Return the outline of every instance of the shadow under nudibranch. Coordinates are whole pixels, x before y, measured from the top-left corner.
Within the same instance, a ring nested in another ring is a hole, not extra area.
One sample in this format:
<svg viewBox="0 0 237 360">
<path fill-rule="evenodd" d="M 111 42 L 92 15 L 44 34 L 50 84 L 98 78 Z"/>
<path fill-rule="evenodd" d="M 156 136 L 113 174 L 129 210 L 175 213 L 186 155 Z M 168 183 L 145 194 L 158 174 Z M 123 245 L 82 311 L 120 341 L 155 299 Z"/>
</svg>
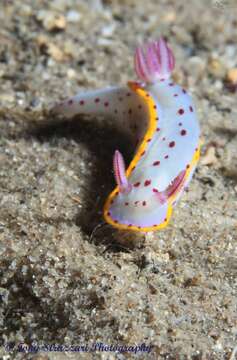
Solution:
<svg viewBox="0 0 237 360">
<path fill-rule="evenodd" d="M 75 169 L 78 162 L 82 162 L 87 163 L 89 155 L 91 166 L 89 171 L 90 175 L 84 180 L 85 185 L 82 185 L 82 190 L 80 193 L 80 198 L 81 206 L 76 216 L 72 221 L 81 228 L 82 232 L 86 235 L 95 243 L 106 243 L 111 250 L 111 242 L 117 232 L 111 225 L 105 223 L 103 219 L 103 206 L 108 195 L 114 187 L 114 177 L 112 169 L 112 155 L 118 146 L 121 149 L 125 156 L 126 163 L 130 163 L 134 150 L 128 135 L 121 131 L 112 124 L 112 119 L 108 121 L 98 121 L 92 117 L 88 119 L 82 116 L 76 116 L 71 120 L 60 119 L 54 118 L 52 121 L 52 114 L 49 112 L 42 123 L 33 122 L 29 124 L 22 135 L 27 140 L 33 137 L 42 143 L 47 142 L 51 144 L 54 138 L 54 144 L 51 145 L 55 147 L 55 139 L 65 138 L 69 141 L 72 140 L 76 142 L 79 147 L 87 149 L 90 154 L 82 157 L 71 156 L 71 161 L 75 163 Z M 82 175 L 77 167 L 77 176 L 80 178 L 86 175 Z M 117 246 L 113 246 L 115 251 L 117 251 Z M 76 201 L 72 203 L 77 207 Z M 133 238 L 137 235 L 133 233 Z M 78 184 L 79 189 L 81 184 Z"/>
</svg>

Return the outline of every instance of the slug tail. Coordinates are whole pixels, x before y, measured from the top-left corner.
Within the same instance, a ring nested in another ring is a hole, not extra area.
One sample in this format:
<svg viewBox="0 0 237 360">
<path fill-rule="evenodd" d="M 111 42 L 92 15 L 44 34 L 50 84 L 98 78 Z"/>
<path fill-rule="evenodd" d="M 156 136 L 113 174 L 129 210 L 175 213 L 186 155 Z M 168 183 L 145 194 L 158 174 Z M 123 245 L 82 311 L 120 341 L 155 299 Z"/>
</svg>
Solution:
<svg viewBox="0 0 237 360">
<path fill-rule="evenodd" d="M 120 109 L 120 114 L 123 108 L 127 109 L 127 99 L 126 95 L 129 90 L 127 87 L 121 87 L 113 86 L 115 87 L 110 87 L 93 91 L 87 91 L 83 93 L 80 93 L 75 96 L 66 99 L 58 103 L 53 107 L 52 111 L 55 113 L 59 113 L 67 118 L 73 117 L 73 116 L 78 114 L 91 115 L 95 114 L 98 115 L 106 115 L 116 117 L 118 117 L 119 111 Z M 120 103 L 120 99 L 124 100 Z"/>
</svg>

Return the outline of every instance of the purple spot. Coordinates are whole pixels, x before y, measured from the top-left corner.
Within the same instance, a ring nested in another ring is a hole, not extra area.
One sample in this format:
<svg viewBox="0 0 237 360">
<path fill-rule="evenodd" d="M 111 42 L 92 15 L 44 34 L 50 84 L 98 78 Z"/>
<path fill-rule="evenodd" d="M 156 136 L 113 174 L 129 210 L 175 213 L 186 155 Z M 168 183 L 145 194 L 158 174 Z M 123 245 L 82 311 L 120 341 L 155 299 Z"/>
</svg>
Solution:
<svg viewBox="0 0 237 360">
<path fill-rule="evenodd" d="M 135 187 L 139 187 L 140 186 L 140 182 L 136 182 L 136 183 L 132 185 Z"/>
<path fill-rule="evenodd" d="M 147 180 L 144 182 L 144 186 L 149 186 L 151 184 L 151 180 Z"/>
</svg>

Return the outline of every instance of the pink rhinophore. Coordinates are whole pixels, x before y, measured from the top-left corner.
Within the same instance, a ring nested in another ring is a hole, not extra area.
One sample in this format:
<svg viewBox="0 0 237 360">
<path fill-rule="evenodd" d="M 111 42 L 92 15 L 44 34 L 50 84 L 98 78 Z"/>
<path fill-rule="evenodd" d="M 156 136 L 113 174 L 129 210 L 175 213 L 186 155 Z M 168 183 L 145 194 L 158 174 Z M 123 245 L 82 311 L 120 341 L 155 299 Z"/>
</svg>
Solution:
<svg viewBox="0 0 237 360">
<path fill-rule="evenodd" d="M 121 193 L 129 193 L 131 190 L 132 186 L 128 181 L 125 171 L 125 165 L 123 157 L 121 153 L 117 150 L 116 150 L 114 154 L 113 163 L 114 173 L 115 179 Z"/>
<path fill-rule="evenodd" d="M 138 47 L 135 52 L 134 63 L 135 61 L 135 70 L 139 78 L 143 81 L 153 83 L 158 80 L 165 79 L 169 78 L 172 71 L 175 65 L 175 62 L 173 53 L 166 43 L 162 37 L 157 41 L 150 42 L 142 46 Z"/>
</svg>

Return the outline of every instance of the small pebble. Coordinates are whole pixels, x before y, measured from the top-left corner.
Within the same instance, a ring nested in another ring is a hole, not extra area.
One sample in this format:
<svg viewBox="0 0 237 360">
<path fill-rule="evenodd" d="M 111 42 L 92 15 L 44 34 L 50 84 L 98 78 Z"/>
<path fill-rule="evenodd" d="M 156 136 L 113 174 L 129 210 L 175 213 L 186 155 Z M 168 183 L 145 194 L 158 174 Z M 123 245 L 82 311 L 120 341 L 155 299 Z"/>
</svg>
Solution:
<svg viewBox="0 0 237 360">
<path fill-rule="evenodd" d="M 113 35 L 114 31 L 115 31 L 116 25 L 115 23 L 111 23 L 110 25 L 107 25 L 103 27 L 101 31 L 101 35 L 105 37 L 109 37 Z"/>
<path fill-rule="evenodd" d="M 226 79 L 229 83 L 233 84 L 237 84 L 237 68 L 233 68 L 233 69 L 228 70 L 226 77 Z"/>
<path fill-rule="evenodd" d="M 192 76 L 196 78 L 200 78 L 204 76 L 206 65 L 205 60 L 200 57 L 196 56 L 194 56 L 189 59 L 189 65 L 190 73 L 192 73 Z"/>
<path fill-rule="evenodd" d="M 208 69 L 210 74 L 212 75 L 216 78 L 223 78 L 225 74 L 225 68 L 221 61 L 217 59 L 210 59 L 208 63 Z"/>
<path fill-rule="evenodd" d="M 201 157 L 201 161 L 200 161 L 202 165 L 211 165 L 216 163 L 217 161 L 216 155 L 216 151 L 214 146 L 210 146 L 206 151 L 205 155 Z"/>
<path fill-rule="evenodd" d="M 74 79 L 76 76 L 76 71 L 74 69 L 70 68 L 67 70 L 67 77 L 70 79 Z"/>
<path fill-rule="evenodd" d="M 173 23 L 176 19 L 176 13 L 175 11 L 171 11 L 167 13 L 162 17 L 162 20 L 167 23 Z"/>
<path fill-rule="evenodd" d="M 66 20 L 64 16 L 63 15 L 52 12 L 50 11 L 42 10 L 38 12 L 37 18 L 40 22 L 41 21 L 44 28 L 49 31 L 60 30 L 64 30 L 66 27 Z"/>
<path fill-rule="evenodd" d="M 48 46 L 48 53 L 55 61 L 59 62 L 63 61 L 64 57 L 64 53 L 62 51 L 58 46 L 53 43 L 49 43 Z"/>
<path fill-rule="evenodd" d="M 75 23 L 79 22 L 81 18 L 81 14 L 78 12 L 74 10 L 70 10 L 70 12 L 69 10 L 66 16 L 67 21 L 71 23 Z"/>
</svg>

